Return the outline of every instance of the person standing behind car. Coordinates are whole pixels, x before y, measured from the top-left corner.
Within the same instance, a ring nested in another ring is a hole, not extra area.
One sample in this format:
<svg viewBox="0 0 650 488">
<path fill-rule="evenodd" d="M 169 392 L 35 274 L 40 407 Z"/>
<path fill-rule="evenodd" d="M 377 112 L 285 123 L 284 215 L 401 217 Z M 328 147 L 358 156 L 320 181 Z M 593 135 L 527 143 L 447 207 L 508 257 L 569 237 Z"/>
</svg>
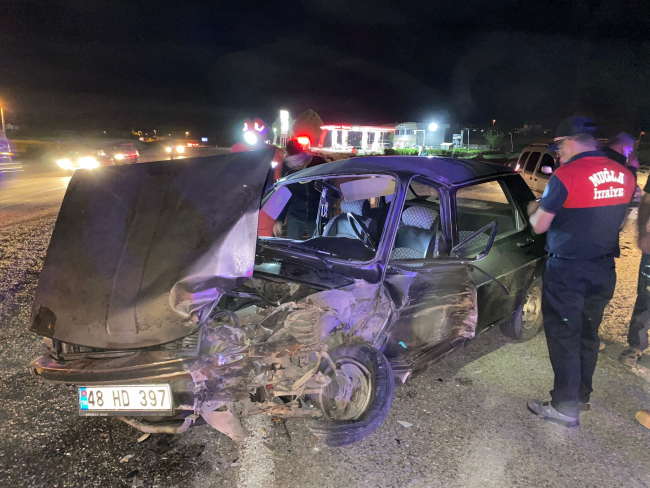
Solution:
<svg viewBox="0 0 650 488">
<path fill-rule="evenodd" d="M 320 198 L 320 193 L 315 189 L 313 181 L 308 183 L 292 185 L 291 189 L 292 195 L 285 207 L 278 217 L 273 227 L 273 235 L 279 238 L 282 234 L 282 226 L 286 218 L 286 237 L 295 240 L 302 239 L 306 233 L 310 238 L 315 230 Z M 323 164 L 327 162 L 324 158 L 307 153 L 295 139 L 290 139 L 286 145 L 286 156 L 283 162 L 282 177 L 287 176 L 303 169 Z"/>
<path fill-rule="evenodd" d="M 555 139 L 558 144 L 561 165 L 551 177 L 540 202 L 530 202 L 528 209 L 532 229 L 539 234 L 547 232 L 546 250 L 550 253 L 543 274 L 542 311 L 549 354 L 555 377 L 550 402 L 529 399 L 527 406 L 535 414 L 569 427 L 578 426 L 580 410 L 588 410 L 593 376 L 598 358 L 599 342 L 598 330 L 602 321 L 604 310 L 614 293 L 616 278 L 614 258 L 619 256 L 619 233 L 635 188 L 635 181 L 631 172 L 599 151 L 595 137 L 596 127 L 590 119 L 585 117 L 572 117 L 559 124 Z"/>
<path fill-rule="evenodd" d="M 638 360 L 649 346 L 648 335 L 650 328 L 650 210 L 650 177 L 643 188 L 643 194 L 638 213 L 638 244 L 642 254 L 639 270 L 637 292 L 637 297 L 632 315 L 628 333 L 628 348 L 623 351 L 618 358 L 620 362 L 629 366 L 635 366 Z"/>
<path fill-rule="evenodd" d="M 639 165 L 638 160 L 634 152 L 636 141 L 630 134 L 624 133 L 619 133 L 609 145 L 603 149 L 607 157 L 627 167 L 634 176 L 636 181 Z"/>
</svg>

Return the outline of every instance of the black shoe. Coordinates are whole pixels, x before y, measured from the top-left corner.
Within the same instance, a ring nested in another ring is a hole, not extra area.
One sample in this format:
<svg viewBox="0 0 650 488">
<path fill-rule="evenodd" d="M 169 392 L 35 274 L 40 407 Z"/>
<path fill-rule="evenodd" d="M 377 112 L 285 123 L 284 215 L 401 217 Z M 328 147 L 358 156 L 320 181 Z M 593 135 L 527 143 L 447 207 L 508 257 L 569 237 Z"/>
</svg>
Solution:
<svg viewBox="0 0 650 488">
<path fill-rule="evenodd" d="M 634 348 L 630 347 L 622 352 L 619 357 L 619 362 L 628 366 L 632 367 L 636 366 L 638 360 L 642 355 L 644 351 Z"/>
<path fill-rule="evenodd" d="M 527 405 L 528 409 L 532 412 L 546 420 L 552 421 L 566 427 L 576 427 L 579 425 L 579 421 L 578 417 L 573 417 L 560 413 L 552 406 L 550 402 L 546 402 L 539 400 L 528 400 Z"/>
</svg>

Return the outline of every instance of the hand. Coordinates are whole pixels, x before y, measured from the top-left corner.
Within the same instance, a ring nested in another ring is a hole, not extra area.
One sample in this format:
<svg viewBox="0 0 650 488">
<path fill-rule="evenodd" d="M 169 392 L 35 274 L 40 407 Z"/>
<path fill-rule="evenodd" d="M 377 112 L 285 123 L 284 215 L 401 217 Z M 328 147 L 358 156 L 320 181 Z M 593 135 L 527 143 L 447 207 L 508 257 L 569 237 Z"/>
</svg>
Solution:
<svg viewBox="0 0 650 488">
<path fill-rule="evenodd" d="M 529 203 L 527 207 L 527 212 L 529 217 L 538 210 L 539 206 L 540 206 L 540 202 L 535 200 L 530 202 Z"/>
<path fill-rule="evenodd" d="M 273 235 L 276 237 L 281 237 L 282 235 L 283 226 L 283 222 L 278 220 L 277 222 L 276 220 L 273 226 Z"/>
</svg>

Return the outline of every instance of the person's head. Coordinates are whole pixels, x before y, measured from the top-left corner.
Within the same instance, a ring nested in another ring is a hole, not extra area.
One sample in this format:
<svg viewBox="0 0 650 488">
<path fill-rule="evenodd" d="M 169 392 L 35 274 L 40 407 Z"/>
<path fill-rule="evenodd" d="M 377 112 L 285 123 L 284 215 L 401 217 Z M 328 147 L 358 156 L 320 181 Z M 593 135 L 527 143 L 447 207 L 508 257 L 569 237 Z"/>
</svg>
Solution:
<svg viewBox="0 0 650 488">
<path fill-rule="evenodd" d="M 299 144 L 297 140 L 293 139 L 291 139 L 287 141 L 286 146 L 286 152 L 288 156 L 293 156 L 298 154 L 304 152 L 304 151 L 303 147 Z"/>
<path fill-rule="evenodd" d="M 613 140 L 610 144 L 609 147 L 620 154 L 624 155 L 627 158 L 634 151 L 634 147 L 636 142 L 634 138 L 630 134 L 624 133 L 619 133 Z"/>
<path fill-rule="evenodd" d="M 598 142 L 595 137 L 596 131 L 596 127 L 592 120 L 587 117 L 571 117 L 562 121 L 558 127 L 555 138 L 555 142 L 561 163 L 564 164 L 577 155 L 584 152 L 597 150 L 599 146 Z"/>
</svg>

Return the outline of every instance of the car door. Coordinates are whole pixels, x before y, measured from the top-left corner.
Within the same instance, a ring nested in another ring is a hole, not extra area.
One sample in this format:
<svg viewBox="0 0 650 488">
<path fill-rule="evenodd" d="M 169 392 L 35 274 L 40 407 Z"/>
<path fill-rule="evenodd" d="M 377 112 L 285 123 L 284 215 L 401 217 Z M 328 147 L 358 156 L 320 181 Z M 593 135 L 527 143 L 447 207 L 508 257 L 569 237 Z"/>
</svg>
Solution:
<svg viewBox="0 0 650 488">
<path fill-rule="evenodd" d="M 448 256 L 451 246 L 449 198 L 446 190 L 423 178 L 416 178 L 411 181 L 403 207 L 400 212 L 395 212 L 394 216 L 401 225 L 397 230 L 386 269 L 384 284 L 395 305 L 395 319 L 389 327 L 383 352 L 389 359 L 401 361 L 408 358 L 413 362 L 439 345 L 444 347 L 458 339 L 474 337 L 477 317 L 476 290 L 469 267 L 462 263 L 435 261 L 439 256 Z M 408 260 L 422 259 L 426 257 L 430 262 L 409 264 Z"/>
<path fill-rule="evenodd" d="M 552 173 L 550 174 L 546 174 L 542 172 L 542 167 L 550 167 L 553 172 L 556 170 L 556 162 L 554 157 L 548 153 L 544 153 L 542 156 L 533 176 L 532 183 L 530 187 L 536 198 L 541 198 Z"/>
<path fill-rule="evenodd" d="M 476 263 L 476 266 L 496 279 L 501 285 L 478 270 L 473 271 L 473 279 L 477 286 L 478 316 L 478 329 L 495 322 L 513 313 L 518 303 L 521 293 L 532 280 L 544 255 L 544 237 L 533 235 L 526 216 L 526 205 L 534 197 L 518 175 L 505 175 L 489 181 L 482 181 L 463 186 L 451 194 L 450 200 L 452 204 L 454 229 L 454 244 L 456 245 L 490 222 L 497 222 L 496 236 L 491 250 L 485 258 Z M 488 232 L 476 237 L 474 247 L 467 247 L 466 256 L 471 259 L 484 248 L 489 236 Z M 508 294 L 502 289 L 501 284 L 507 288 Z"/>
</svg>

